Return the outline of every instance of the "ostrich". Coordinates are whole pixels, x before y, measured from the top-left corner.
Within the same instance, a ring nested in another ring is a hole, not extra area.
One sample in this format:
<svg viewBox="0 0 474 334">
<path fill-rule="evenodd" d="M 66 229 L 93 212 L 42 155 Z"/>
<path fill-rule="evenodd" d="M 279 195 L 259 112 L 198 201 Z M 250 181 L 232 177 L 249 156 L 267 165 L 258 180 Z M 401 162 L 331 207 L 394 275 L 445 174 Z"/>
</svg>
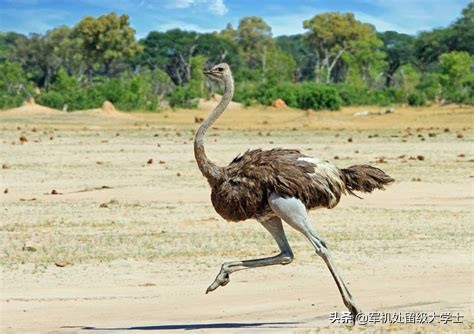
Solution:
<svg viewBox="0 0 474 334">
<path fill-rule="evenodd" d="M 371 192 L 375 189 L 382 189 L 395 180 L 379 169 L 368 165 L 357 165 L 341 169 L 326 161 L 304 155 L 298 150 L 277 148 L 269 150 L 250 150 L 237 157 L 226 167 L 217 166 L 206 156 L 203 139 L 207 131 L 225 110 L 232 98 L 234 90 L 233 77 L 229 66 L 224 62 L 203 73 L 210 78 L 224 83 L 224 93 L 220 102 L 198 129 L 194 142 L 194 153 L 200 171 L 206 178 L 212 190 L 211 201 L 217 213 L 227 221 L 237 222 L 252 218 L 257 220 L 274 238 L 280 250 L 278 255 L 264 258 L 224 263 L 215 279 L 207 289 L 206 294 L 229 283 L 231 273 L 241 270 L 273 265 L 285 265 L 292 262 L 293 255 L 282 225 L 282 220 L 303 234 L 313 246 L 317 254 L 323 259 L 335 281 L 345 305 L 351 313 L 354 319 L 360 311 L 336 268 L 328 246 L 312 227 L 307 211 L 314 208 L 323 207 L 331 209 L 337 205 L 342 194 L 355 195 L 353 191 Z"/>
</svg>

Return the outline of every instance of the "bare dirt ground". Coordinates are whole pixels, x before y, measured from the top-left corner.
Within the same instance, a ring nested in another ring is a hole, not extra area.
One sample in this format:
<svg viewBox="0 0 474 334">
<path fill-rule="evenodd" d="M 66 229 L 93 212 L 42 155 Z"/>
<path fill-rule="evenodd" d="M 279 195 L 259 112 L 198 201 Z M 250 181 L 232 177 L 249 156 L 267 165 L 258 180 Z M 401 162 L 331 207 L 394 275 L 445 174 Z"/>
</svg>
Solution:
<svg viewBox="0 0 474 334">
<path fill-rule="evenodd" d="M 364 196 L 363 200 L 346 196 L 335 209 L 312 211 L 311 216 L 319 233 L 325 238 L 356 301 L 365 312 L 424 312 L 428 315 L 447 313 L 462 316 L 445 324 L 439 322 L 447 316 L 433 318 L 431 324 L 373 324 L 351 326 L 329 323 L 329 313 L 346 311 L 337 290 L 327 269 L 304 238 L 292 230 L 286 229 L 296 257 L 292 265 L 263 268 L 234 273 L 229 284 L 208 295 L 203 294 L 224 261 L 274 255 L 276 247 L 270 237 L 256 222 L 226 223 L 214 212 L 209 199 L 209 190 L 193 159 L 192 140 L 196 117 L 205 117 L 213 103 L 205 103 L 200 110 L 124 115 L 96 111 L 66 113 L 31 106 L 0 112 L 0 207 L 1 333 L 150 332 L 261 333 L 273 332 L 320 333 L 362 332 L 367 333 L 470 333 L 473 328 L 473 161 L 473 107 L 441 106 L 421 109 L 397 108 L 393 115 L 354 117 L 353 112 L 365 110 L 376 112 L 381 108 L 349 108 L 339 112 L 307 113 L 303 111 L 262 108 L 244 109 L 235 103 L 209 133 L 206 141 L 210 157 L 222 166 L 247 148 L 298 147 L 306 154 L 330 160 L 342 167 L 368 162 L 384 169 L 398 181 L 386 191 Z"/>
</svg>

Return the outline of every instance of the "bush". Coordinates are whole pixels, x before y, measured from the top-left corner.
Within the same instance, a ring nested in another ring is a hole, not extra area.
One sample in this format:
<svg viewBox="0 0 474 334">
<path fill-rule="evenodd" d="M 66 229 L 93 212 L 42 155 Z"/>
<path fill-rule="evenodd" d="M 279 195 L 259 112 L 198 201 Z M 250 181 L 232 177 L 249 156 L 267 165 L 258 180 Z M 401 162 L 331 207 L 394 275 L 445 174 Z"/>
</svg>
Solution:
<svg viewBox="0 0 474 334">
<path fill-rule="evenodd" d="M 311 82 L 305 82 L 300 84 L 286 83 L 275 85 L 268 84 L 257 86 L 248 83 L 244 83 L 237 86 L 236 93 L 233 99 L 246 105 L 258 103 L 265 105 L 269 105 L 278 98 L 284 100 L 287 105 L 294 108 L 319 110 L 323 109 L 334 110 L 338 110 L 341 106 L 356 105 L 378 105 L 385 106 L 396 103 L 405 103 L 407 99 L 405 90 L 393 88 L 376 89 L 371 89 L 344 84 L 318 84 Z"/>
<path fill-rule="evenodd" d="M 7 61 L 7 62 L 0 64 L 0 108 L 5 108 L 18 107 L 30 96 L 32 96 L 33 89 L 31 84 L 27 81 L 25 73 L 19 64 L 13 63 Z"/>
<path fill-rule="evenodd" d="M 66 104 L 66 100 L 67 98 L 60 93 L 55 91 L 50 91 L 40 95 L 37 100 L 38 103 L 42 105 L 57 109 L 62 109 L 65 104 Z"/>
<path fill-rule="evenodd" d="M 423 94 L 418 92 L 414 92 L 410 94 L 409 94 L 407 98 L 407 101 L 410 106 L 422 106 L 426 105 L 426 100 Z"/>
<path fill-rule="evenodd" d="M 312 109 L 319 110 L 324 109 L 335 110 L 339 110 L 342 104 L 342 100 L 337 91 L 334 87 L 326 85 L 319 85 L 312 83 L 306 83 L 299 85 L 297 92 L 297 101 L 299 109 Z"/>
<path fill-rule="evenodd" d="M 38 103 L 52 108 L 61 109 L 66 105 L 68 110 L 79 110 L 97 108 L 107 99 L 104 95 L 100 88 L 96 86 L 84 88 L 70 93 L 51 90 L 40 95 L 38 99 Z"/>
<path fill-rule="evenodd" d="M 185 108 L 189 109 L 196 108 L 198 104 L 198 94 L 192 89 L 188 86 L 177 86 L 168 96 L 168 102 L 172 108 Z"/>
<path fill-rule="evenodd" d="M 334 86 L 338 91 L 340 98 L 341 96 L 342 105 L 346 106 L 351 105 L 363 105 L 368 104 L 368 97 L 370 93 L 368 89 L 356 87 L 351 85 L 343 84 L 339 84 Z"/>
<path fill-rule="evenodd" d="M 440 75 L 437 73 L 425 73 L 422 77 L 416 88 L 419 92 L 422 92 L 427 99 L 432 100 L 438 99 L 441 95 L 442 91 L 442 87 L 440 81 Z"/>
<path fill-rule="evenodd" d="M 378 89 L 370 89 L 363 87 L 359 87 L 343 84 L 333 85 L 337 90 L 345 106 L 352 105 L 376 105 L 385 106 L 396 103 L 404 103 L 406 100 L 406 93 L 401 89 L 390 88 Z"/>
<path fill-rule="evenodd" d="M 277 85 L 271 85 L 269 84 L 260 86 L 254 93 L 256 95 L 252 96 L 261 104 L 266 105 L 271 105 L 273 101 L 279 98 L 285 101 L 288 106 L 296 108 L 298 107 L 297 94 L 298 94 L 296 86 L 288 83 Z"/>
<path fill-rule="evenodd" d="M 5 92 L 0 92 L 0 109 L 5 108 L 12 108 L 21 106 L 25 99 L 23 96 L 19 95 L 12 95 Z"/>
<path fill-rule="evenodd" d="M 69 110 L 79 110 L 97 108 L 101 106 L 103 102 L 107 100 L 116 105 L 118 109 L 126 111 L 137 110 L 145 110 L 156 111 L 159 103 L 160 96 L 164 95 L 169 82 L 164 79 L 159 71 L 151 71 L 137 75 L 132 78 L 125 76 L 109 80 L 105 78 L 98 78 L 92 86 L 86 87 L 81 87 L 75 78 L 68 76 L 65 71 L 60 70 L 52 85 L 50 90 L 40 96 L 38 100 L 39 103 L 50 107 L 61 109 L 67 104 Z"/>
<path fill-rule="evenodd" d="M 442 88 L 442 97 L 451 102 L 462 103 L 472 103 L 472 82 L 474 82 L 474 75 L 471 70 L 474 66 L 474 57 L 466 51 L 454 51 L 440 55 L 439 60 L 439 67 L 440 75 L 439 77 Z"/>
<path fill-rule="evenodd" d="M 243 104 L 247 106 L 257 104 L 259 103 L 257 99 L 254 97 L 256 96 L 255 92 L 258 88 L 258 86 L 252 83 L 248 82 L 237 82 L 236 85 L 233 100 L 234 100 Z"/>
<path fill-rule="evenodd" d="M 293 83 L 281 83 L 283 84 L 273 85 L 267 84 L 256 87 L 251 85 L 244 85 L 238 88 L 234 99 L 246 105 L 254 104 L 256 102 L 265 105 L 269 105 L 278 98 L 282 99 L 287 105 L 294 108 L 322 110 L 320 109 L 338 110 L 342 104 L 342 100 L 337 91 L 333 86 L 327 85 L 320 85 L 313 83 L 291 84 Z"/>
</svg>

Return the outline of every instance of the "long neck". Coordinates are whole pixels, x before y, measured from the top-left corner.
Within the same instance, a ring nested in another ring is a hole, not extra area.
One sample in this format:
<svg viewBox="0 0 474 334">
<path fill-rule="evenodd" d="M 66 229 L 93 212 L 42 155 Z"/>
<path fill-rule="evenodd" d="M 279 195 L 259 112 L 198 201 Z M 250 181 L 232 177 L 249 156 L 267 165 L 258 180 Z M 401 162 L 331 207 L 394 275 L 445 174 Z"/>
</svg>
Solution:
<svg viewBox="0 0 474 334">
<path fill-rule="evenodd" d="M 222 114 L 230 102 L 232 98 L 234 90 L 233 80 L 230 76 L 224 83 L 224 93 L 220 102 L 201 125 L 196 134 L 194 142 L 194 152 L 196 161 L 201 172 L 207 179 L 210 185 L 212 186 L 218 182 L 223 176 L 222 169 L 215 164 L 207 157 L 204 146 L 203 140 L 207 131 Z"/>
</svg>

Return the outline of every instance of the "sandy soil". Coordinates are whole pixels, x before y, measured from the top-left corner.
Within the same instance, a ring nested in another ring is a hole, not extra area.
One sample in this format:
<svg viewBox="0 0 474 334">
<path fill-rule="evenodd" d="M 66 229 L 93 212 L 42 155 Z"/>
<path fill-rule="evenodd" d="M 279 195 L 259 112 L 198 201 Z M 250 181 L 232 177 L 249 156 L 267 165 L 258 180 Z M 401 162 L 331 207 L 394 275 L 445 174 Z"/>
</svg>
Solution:
<svg viewBox="0 0 474 334">
<path fill-rule="evenodd" d="M 310 212 L 316 228 L 326 240 L 355 299 L 365 312 L 415 312 L 460 314 L 462 323 L 439 324 L 439 317 L 430 324 L 370 324 L 353 327 L 329 322 L 329 313 L 346 311 L 327 269 L 302 236 L 287 228 L 288 236 L 296 257 L 291 265 L 236 272 L 228 285 L 208 295 L 203 294 L 224 261 L 253 258 L 274 254 L 277 248 L 262 227 L 252 221 L 236 224 L 225 223 L 213 210 L 209 200 L 209 190 L 193 160 L 192 141 L 196 118 L 204 117 L 215 102 L 209 100 L 197 110 L 147 114 L 92 111 L 70 113 L 25 107 L 0 112 L 0 192 L 1 333 L 151 332 L 260 333 L 274 332 L 319 333 L 393 333 L 473 332 L 473 177 L 473 108 L 454 106 L 423 108 L 397 108 L 393 115 L 354 117 L 356 111 L 378 112 L 381 108 L 349 108 L 339 112 L 310 113 L 290 109 L 244 108 L 235 103 L 209 134 L 207 141 L 209 154 L 218 164 L 226 164 L 238 153 L 250 148 L 295 147 L 310 155 L 331 160 L 341 167 L 368 162 L 385 170 L 398 181 L 386 191 L 364 196 L 363 200 L 346 196 L 335 209 Z"/>
</svg>

